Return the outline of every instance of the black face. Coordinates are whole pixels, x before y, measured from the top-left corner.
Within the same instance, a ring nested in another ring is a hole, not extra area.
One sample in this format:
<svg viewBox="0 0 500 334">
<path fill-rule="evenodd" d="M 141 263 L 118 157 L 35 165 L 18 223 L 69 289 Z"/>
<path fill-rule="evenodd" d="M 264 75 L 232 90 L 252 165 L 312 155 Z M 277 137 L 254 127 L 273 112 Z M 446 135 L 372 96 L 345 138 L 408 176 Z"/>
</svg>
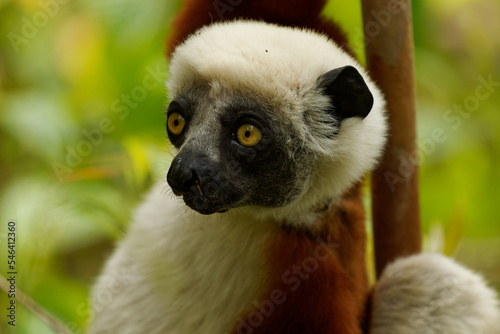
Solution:
<svg viewBox="0 0 500 334">
<path fill-rule="evenodd" d="M 181 150 L 173 160 L 167 176 L 167 181 L 176 195 L 181 196 L 189 207 L 203 214 L 222 212 L 235 207 L 246 205 L 255 205 L 274 207 L 285 204 L 296 193 L 294 189 L 296 179 L 289 176 L 296 174 L 295 164 L 291 163 L 288 152 L 288 146 L 283 143 L 276 120 L 269 116 L 269 112 L 254 102 L 245 100 L 239 97 L 223 108 L 209 119 L 203 119 L 194 112 L 204 107 L 185 97 L 172 101 L 167 112 L 167 131 L 171 142 Z"/>
</svg>

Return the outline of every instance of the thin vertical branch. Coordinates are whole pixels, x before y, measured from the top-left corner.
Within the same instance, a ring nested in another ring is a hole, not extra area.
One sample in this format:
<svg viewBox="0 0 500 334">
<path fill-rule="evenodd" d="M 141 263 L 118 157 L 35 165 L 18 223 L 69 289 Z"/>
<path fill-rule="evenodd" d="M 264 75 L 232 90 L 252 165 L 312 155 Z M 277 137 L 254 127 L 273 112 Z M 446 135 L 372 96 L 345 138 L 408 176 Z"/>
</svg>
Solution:
<svg viewBox="0 0 500 334">
<path fill-rule="evenodd" d="M 383 91 L 387 101 L 390 130 L 388 141 L 382 162 L 372 176 L 372 202 L 374 233 L 375 257 L 377 276 L 379 276 L 386 265 L 397 257 L 417 253 L 421 250 L 421 238 L 418 187 L 418 159 L 416 143 L 414 58 L 411 0 L 362 0 L 367 67 L 372 77 Z"/>
</svg>

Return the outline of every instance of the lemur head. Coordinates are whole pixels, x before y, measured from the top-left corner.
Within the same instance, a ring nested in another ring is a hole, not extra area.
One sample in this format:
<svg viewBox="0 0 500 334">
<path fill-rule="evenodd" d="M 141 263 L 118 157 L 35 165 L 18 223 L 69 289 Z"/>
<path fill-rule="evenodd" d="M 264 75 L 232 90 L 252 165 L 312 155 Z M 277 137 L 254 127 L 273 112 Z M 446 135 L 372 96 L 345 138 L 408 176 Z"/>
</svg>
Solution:
<svg viewBox="0 0 500 334">
<path fill-rule="evenodd" d="M 171 102 L 167 111 L 167 131 L 171 142 L 178 150 L 166 178 L 175 195 L 181 196 L 189 207 L 204 215 L 238 209 L 261 217 L 265 216 L 284 221 L 291 221 L 328 200 L 335 200 L 367 171 L 373 168 L 385 142 L 384 100 L 361 66 L 326 37 L 309 31 L 250 21 L 237 21 L 229 23 L 220 23 L 202 28 L 177 47 L 170 63 L 170 73 L 167 85 Z"/>
</svg>

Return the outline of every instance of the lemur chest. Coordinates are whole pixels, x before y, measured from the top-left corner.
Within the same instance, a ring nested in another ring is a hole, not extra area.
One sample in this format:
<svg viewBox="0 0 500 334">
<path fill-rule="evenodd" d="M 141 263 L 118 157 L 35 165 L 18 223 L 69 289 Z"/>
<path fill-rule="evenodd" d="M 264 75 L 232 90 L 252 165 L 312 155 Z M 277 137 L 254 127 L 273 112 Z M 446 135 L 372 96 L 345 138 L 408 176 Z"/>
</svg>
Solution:
<svg viewBox="0 0 500 334">
<path fill-rule="evenodd" d="M 143 239 L 156 241 L 143 246 L 140 254 L 136 253 L 137 261 L 141 263 L 140 270 L 150 287 L 152 297 L 157 301 L 157 306 L 163 310 L 159 314 L 159 320 L 170 333 L 194 333 L 201 334 L 228 333 L 236 326 L 238 317 L 250 309 L 253 301 L 257 299 L 264 284 L 267 268 L 263 249 L 271 238 L 276 227 L 227 214 L 206 216 L 188 214 L 179 216 L 175 209 L 166 211 L 167 221 L 140 226 L 140 233 L 144 233 Z"/>
<path fill-rule="evenodd" d="M 221 219 L 222 215 L 217 219 L 210 217 L 203 225 L 186 223 L 175 227 L 184 230 L 171 233 L 178 238 L 164 244 L 168 246 L 163 259 L 157 258 L 154 272 L 149 275 L 155 281 L 156 291 L 164 301 L 166 320 L 182 333 L 327 333 L 335 332 L 358 333 L 359 295 L 352 273 L 344 264 L 345 248 L 351 244 L 347 234 L 342 242 L 328 234 L 314 237 L 305 233 L 285 230 L 277 226 L 241 220 Z"/>
</svg>

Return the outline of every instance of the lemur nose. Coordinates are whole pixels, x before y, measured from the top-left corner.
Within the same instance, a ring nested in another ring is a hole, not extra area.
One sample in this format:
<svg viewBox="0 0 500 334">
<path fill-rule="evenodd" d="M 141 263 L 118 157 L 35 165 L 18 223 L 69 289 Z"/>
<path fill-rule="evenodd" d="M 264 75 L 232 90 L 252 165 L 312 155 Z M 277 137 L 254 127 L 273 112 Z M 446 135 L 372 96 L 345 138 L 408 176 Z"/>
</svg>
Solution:
<svg viewBox="0 0 500 334">
<path fill-rule="evenodd" d="M 195 165 L 191 159 L 186 159 L 180 156 L 174 158 L 167 174 L 167 182 L 172 189 L 175 195 L 179 196 L 190 193 L 197 193 L 203 195 L 201 189 L 199 177 L 196 169 Z"/>
</svg>

